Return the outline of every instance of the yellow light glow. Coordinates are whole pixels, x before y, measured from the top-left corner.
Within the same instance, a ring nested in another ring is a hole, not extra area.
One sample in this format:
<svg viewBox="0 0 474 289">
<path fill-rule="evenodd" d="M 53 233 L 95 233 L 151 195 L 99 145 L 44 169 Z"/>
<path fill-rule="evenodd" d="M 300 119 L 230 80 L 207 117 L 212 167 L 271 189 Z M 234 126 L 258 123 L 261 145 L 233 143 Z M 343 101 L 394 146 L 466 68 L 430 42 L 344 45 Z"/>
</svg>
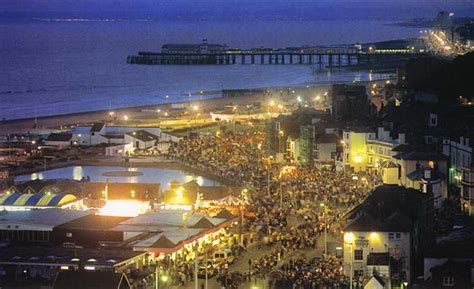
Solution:
<svg viewBox="0 0 474 289">
<path fill-rule="evenodd" d="M 377 241 L 378 239 L 378 234 L 375 232 L 371 232 L 369 238 L 370 236 L 370 240 L 373 241 Z"/>
<path fill-rule="evenodd" d="M 273 100 L 272 99 L 269 103 L 270 106 L 274 106 L 275 105 L 275 101 Z"/>
<path fill-rule="evenodd" d="M 348 232 L 344 234 L 344 241 L 347 243 L 352 243 L 354 240 L 354 234 L 352 232 Z"/>
<path fill-rule="evenodd" d="M 163 282 L 167 282 L 168 280 L 168 276 L 164 275 L 162 277 L 161 275 L 161 279 Z"/>
<path fill-rule="evenodd" d="M 123 118 L 126 122 L 128 119 L 129 119 L 127 115 L 124 115 Z"/>
<path fill-rule="evenodd" d="M 354 157 L 354 162 L 358 164 L 362 163 L 362 155 L 358 154 L 357 153 Z"/>
<path fill-rule="evenodd" d="M 182 187 L 178 187 L 180 188 L 176 189 L 176 195 L 179 200 L 182 200 L 183 198 L 183 189 Z"/>
<path fill-rule="evenodd" d="M 99 215 L 114 216 L 119 216 L 134 217 L 147 212 L 149 208 L 149 204 L 147 202 L 143 202 L 130 200 L 108 200 L 105 206 L 99 210 Z"/>
</svg>

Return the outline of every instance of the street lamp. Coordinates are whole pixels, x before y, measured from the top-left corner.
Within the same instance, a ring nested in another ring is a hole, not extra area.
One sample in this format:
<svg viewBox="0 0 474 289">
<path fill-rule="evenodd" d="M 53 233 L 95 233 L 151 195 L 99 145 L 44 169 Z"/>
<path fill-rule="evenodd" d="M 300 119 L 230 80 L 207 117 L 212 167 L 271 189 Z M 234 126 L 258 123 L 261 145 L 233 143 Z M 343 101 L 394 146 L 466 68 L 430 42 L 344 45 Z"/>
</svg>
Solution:
<svg viewBox="0 0 474 289">
<path fill-rule="evenodd" d="M 267 173 L 267 187 L 268 195 L 270 195 L 270 175 L 271 161 L 273 158 L 273 156 L 269 156 L 268 158 Z"/>
<path fill-rule="evenodd" d="M 350 270 L 349 274 L 350 280 L 350 289 L 353 289 L 353 248 L 354 234 L 350 232 L 344 234 L 344 239 L 345 245 L 349 247 L 350 249 Z"/>
<path fill-rule="evenodd" d="M 322 203 L 319 205 L 323 208 L 324 222 L 324 254 L 326 257 L 327 253 L 327 213 L 326 215 L 327 209 L 327 205 L 326 207 L 324 203 Z"/>
<path fill-rule="evenodd" d="M 161 267 L 160 269 L 158 263 L 155 269 L 155 289 L 159 289 L 160 285 L 160 280 L 164 283 L 166 283 L 169 279 L 170 278 L 166 275 L 161 275 Z"/>
<path fill-rule="evenodd" d="M 284 135 L 284 131 L 280 130 L 278 133 L 279 135 L 278 142 L 279 140 L 278 145 L 278 152 L 280 153 L 282 149 L 281 148 L 281 140 Z"/>
</svg>

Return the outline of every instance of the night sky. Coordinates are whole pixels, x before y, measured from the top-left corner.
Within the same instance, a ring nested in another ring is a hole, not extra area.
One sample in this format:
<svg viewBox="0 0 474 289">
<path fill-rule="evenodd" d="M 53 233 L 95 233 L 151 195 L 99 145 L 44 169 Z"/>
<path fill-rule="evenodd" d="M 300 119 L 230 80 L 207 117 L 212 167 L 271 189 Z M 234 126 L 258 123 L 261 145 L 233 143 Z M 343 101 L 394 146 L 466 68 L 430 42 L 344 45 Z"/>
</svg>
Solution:
<svg viewBox="0 0 474 289">
<path fill-rule="evenodd" d="M 250 11 L 263 9 L 268 10 L 291 9 L 289 10 L 282 10 L 291 13 L 296 13 L 307 8 L 333 8 L 356 9 L 363 7 L 365 9 L 377 9 L 404 8 L 408 10 L 413 8 L 437 11 L 446 9 L 462 14 L 467 14 L 472 13 L 474 8 L 474 0 L 2 0 L 0 3 L 0 11 L 5 12 L 73 12 L 77 13 L 86 12 L 140 12 L 157 13 L 183 11 L 198 11 L 205 12 L 211 10 L 214 12 L 231 8 L 239 10 L 246 10 Z"/>
</svg>

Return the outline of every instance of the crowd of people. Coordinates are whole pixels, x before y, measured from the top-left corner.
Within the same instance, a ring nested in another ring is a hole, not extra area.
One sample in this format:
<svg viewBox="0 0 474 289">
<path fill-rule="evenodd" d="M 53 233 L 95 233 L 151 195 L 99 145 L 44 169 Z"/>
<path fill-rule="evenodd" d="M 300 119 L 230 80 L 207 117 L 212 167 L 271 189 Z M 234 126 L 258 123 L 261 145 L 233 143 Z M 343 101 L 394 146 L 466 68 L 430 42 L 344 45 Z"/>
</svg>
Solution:
<svg viewBox="0 0 474 289">
<path fill-rule="evenodd" d="M 263 278 L 273 270 L 277 270 L 285 255 L 296 250 L 315 249 L 325 231 L 329 234 L 339 234 L 342 228 L 344 215 L 352 208 L 360 203 L 379 180 L 370 177 L 331 170 L 319 170 L 290 163 L 274 162 L 270 157 L 266 157 L 264 150 L 265 135 L 261 132 L 242 133 L 191 139 L 181 142 L 170 149 L 170 156 L 192 167 L 211 173 L 249 188 L 252 193 L 249 197 L 250 204 L 246 210 L 254 212 L 255 217 L 245 222 L 245 231 L 253 233 L 261 246 L 268 246 L 279 249 L 261 258 L 252 261 L 252 266 L 247 274 L 256 278 Z M 303 260 L 295 261 L 282 266 L 281 282 L 288 282 L 297 288 L 323 288 L 307 285 L 347 284 L 347 280 L 344 278 L 340 259 L 328 255 L 311 263 L 311 271 L 302 270 L 300 264 Z"/>
</svg>

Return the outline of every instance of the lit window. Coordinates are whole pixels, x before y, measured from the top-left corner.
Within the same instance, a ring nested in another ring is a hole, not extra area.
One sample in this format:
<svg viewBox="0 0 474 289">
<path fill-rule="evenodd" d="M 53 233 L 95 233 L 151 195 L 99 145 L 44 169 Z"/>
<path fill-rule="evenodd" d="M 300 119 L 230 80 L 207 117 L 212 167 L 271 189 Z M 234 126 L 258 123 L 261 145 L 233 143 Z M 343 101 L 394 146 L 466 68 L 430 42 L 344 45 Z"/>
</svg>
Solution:
<svg viewBox="0 0 474 289">
<path fill-rule="evenodd" d="M 72 233 L 68 232 L 67 234 L 66 232 L 66 237 L 71 238 L 72 237 Z"/>
<path fill-rule="evenodd" d="M 394 238 L 394 233 L 390 233 L 388 234 L 389 240 L 393 240 Z"/>
<path fill-rule="evenodd" d="M 359 250 L 354 250 L 354 260 L 363 260 L 363 250 L 361 249 L 357 249 Z"/>
<path fill-rule="evenodd" d="M 450 286 L 450 287 L 454 286 L 454 276 L 444 276 L 443 279 L 443 286 Z"/>
</svg>

